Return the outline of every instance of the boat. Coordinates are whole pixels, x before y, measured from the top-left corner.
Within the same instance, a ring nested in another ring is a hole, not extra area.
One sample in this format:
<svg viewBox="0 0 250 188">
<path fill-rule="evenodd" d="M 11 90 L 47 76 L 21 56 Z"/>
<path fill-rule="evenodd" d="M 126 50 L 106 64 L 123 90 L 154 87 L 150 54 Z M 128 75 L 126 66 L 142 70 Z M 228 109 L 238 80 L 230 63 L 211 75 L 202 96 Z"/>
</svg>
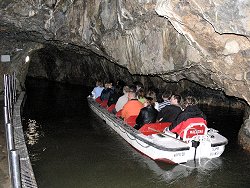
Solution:
<svg viewBox="0 0 250 188">
<path fill-rule="evenodd" d="M 148 124 L 144 125 L 141 129 L 137 130 L 130 125 L 114 114 L 110 113 L 108 109 L 91 97 L 87 98 L 89 106 L 95 114 L 99 116 L 109 126 L 117 133 L 128 143 L 137 150 L 143 154 L 156 161 L 162 161 L 168 163 L 174 164 L 178 164 L 185 163 L 191 160 L 204 159 L 210 159 L 219 157 L 224 152 L 226 144 L 229 142 L 224 136 L 220 135 L 218 131 L 211 128 L 207 128 L 206 124 L 198 123 L 192 123 L 184 130 L 183 139 L 178 139 L 175 134 L 174 134 L 169 131 L 165 131 L 165 127 L 169 126 L 170 123 L 161 124 L 161 123 Z"/>
</svg>

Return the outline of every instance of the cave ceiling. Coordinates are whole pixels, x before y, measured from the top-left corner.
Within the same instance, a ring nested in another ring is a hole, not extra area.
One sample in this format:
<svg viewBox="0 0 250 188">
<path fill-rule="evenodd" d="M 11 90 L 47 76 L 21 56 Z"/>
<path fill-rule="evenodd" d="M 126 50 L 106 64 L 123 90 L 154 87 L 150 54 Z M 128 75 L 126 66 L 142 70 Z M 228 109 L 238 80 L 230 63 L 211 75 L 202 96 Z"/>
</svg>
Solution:
<svg viewBox="0 0 250 188">
<path fill-rule="evenodd" d="M 28 51 L 36 50 L 45 45 L 54 45 L 63 50 L 72 50 L 87 56 L 94 53 L 120 65 L 128 70 L 131 74 L 142 75 L 156 75 L 167 81 L 176 82 L 183 79 L 187 79 L 206 87 L 218 90 L 222 90 L 228 95 L 244 99 L 250 104 L 250 43 L 249 39 L 250 33 L 250 2 L 246 0 L 237 0 L 233 1 L 225 0 L 212 0 L 208 1 L 202 0 L 150 0 L 146 1 L 138 0 L 131 1 L 123 0 L 94 0 L 90 1 L 74 0 L 1 0 L 0 5 L 0 37 L 6 41 L 18 40 L 24 43 L 31 42 Z M 21 66 L 12 66 L 13 69 Z M 26 69 L 23 74 L 27 73 Z"/>
</svg>

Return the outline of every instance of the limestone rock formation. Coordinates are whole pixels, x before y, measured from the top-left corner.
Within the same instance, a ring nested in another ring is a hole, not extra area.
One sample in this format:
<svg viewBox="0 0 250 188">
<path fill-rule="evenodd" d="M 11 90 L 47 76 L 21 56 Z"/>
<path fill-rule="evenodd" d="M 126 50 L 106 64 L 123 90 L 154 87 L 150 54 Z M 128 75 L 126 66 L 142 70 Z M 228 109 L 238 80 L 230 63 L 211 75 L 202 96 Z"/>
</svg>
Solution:
<svg viewBox="0 0 250 188">
<path fill-rule="evenodd" d="M 100 0 L 91 1 L 69 0 L 49 0 L 45 1 L 33 0 L 8 1 L 4 0 L 1 4 L 2 25 L 15 27 L 28 35 L 37 34 L 31 39 L 40 42 L 59 40 L 66 46 L 69 43 L 81 46 L 125 67 L 133 74 L 158 75 L 165 80 L 176 81 L 186 78 L 207 87 L 224 90 L 227 94 L 245 99 L 248 103 L 250 102 L 249 81 L 250 77 L 249 62 L 250 57 L 249 26 L 249 1 L 232 1 L 226 0 L 222 1 L 212 0 L 208 1 L 202 0 L 176 0 L 124 1 L 118 0 L 114 1 Z"/>
<path fill-rule="evenodd" d="M 250 105 L 250 13 L 250 0 L 208 0 L 149 0 L 145 1 L 139 0 L 93 0 L 89 1 L 75 0 L 1 0 L 0 5 L 0 30 L 1 36 L 24 41 L 30 41 L 37 43 L 36 49 L 40 48 L 39 44 L 53 44 L 62 49 L 67 49 L 75 46 L 75 52 L 81 54 L 92 52 L 110 61 L 128 69 L 131 74 L 144 75 L 155 75 L 166 81 L 177 81 L 187 79 L 203 86 L 224 91 L 228 95 L 243 99 Z M 21 75 L 18 80 L 22 83 L 27 71 L 22 71 L 28 64 L 18 69 Z M 21 54 L 12 52 L 14 59 L 18 59 Z M 62 75 L 58 74 L 57 80 L 64 79 Z M 32 53 L 29 49 L 22 54 Z"/>
<path fill-rule="evenodd" d="M 157 13 L 167 18 L 171 22 L 175 29 L 185 37 L 189 43 L 186 53 L 187 61 L 194 65 L 197 65 L 203 69 L 205 73 L 199 81 L 195 78 L 196 81 L 213 88 L 221 88 L 229 95 L 237 96 L 244 99 L 249 102 L 250 93 L 249 90 L 249 62 L 250 58 L 249 54 L 250 50 L 250 44 L 249 40 L 250 32 L 250 14 L 249 16 L 250 5 L 250 1 L 201 1 L 176 1 L 160 0 L 157 4 L 156 9 Z"/>
</svg>

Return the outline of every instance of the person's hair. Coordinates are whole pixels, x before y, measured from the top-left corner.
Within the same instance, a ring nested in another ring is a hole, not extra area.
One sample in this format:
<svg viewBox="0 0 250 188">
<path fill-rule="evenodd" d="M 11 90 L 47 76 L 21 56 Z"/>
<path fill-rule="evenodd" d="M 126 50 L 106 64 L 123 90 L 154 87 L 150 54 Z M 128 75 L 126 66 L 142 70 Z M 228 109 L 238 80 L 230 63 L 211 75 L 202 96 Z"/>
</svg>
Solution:
<svg viewBox="0 0 250 188">
<path fill-rule="evenodd" d="M 151 90 L 147 92 L 146 97 L 151 97 L 155 103 L 157 101 L 156 98 L 156 93 L 153 91 Z"/>
<path fill-rule="evenodd" d="M 187 96 L 184 100 L 183 104 L 185 105 L 183 106 L 188 106 L 197 105 L 197 99 L 195 97 L 191 96 Z"/>
<path fill-rule="evenodd" d="M 142 83 L 138 81 L 134 81 L 136 82 L 132 82 L 134 83 L 132 84 L 141 88 L 143 88 L 144 87 Z"/>
<path fill-rule="evenodd" d="M 144 89 L 142 88 L 140 88 L 137 92 L 137 97 L 139 98 L 143 98 L 145 95 Z"/>
<path fill-rule="evenodd" d="M 114 85 L 114 81 L 112 80 L 108 80 L 108 83 L 112 85 L 113 87 Z"/>
<path fill-rule="evenodd" d="M 130 90 L 131 91 L 132 91 L 136 92 L 136 86 L 135 85 L 131 85 L 129 86 Z"/>
<path fill-rule="evenodd" d="M 124 86 L 123 89 L 123 93 L 128 93 L 130 90 L 129 86 Z"/>
<path fill-rule="evenodd" d="M 127 84 L 122 80 L 117 80 L 116 85 L 121 85 L 119 86 L 123 87 Z"/>
<path fill-rule="evenodd" d="M 119 95 L 122 95 L 123 93 L 123 89 L 121 85 L 118 85 L 114 88 L 114 92 Z"/>
<path fill-rule="evenodd" d="M 102 87 L 103 85 L 103 83 L 99 80 L 96 81 L 96 86 L 98 86 Z"/>
<path fill-rule="evenodd" d="M 172 95 L 172 92 L 168 90 L 167 90 L 163 92 L 162 97 L 162 98 L 166 98 L 170 99 Z"/>
<path fill-rule="evenodd" d="M 145 97 L 146 101 L 147 99 L 148 104 L 154 106 L 155 104 L 155 102 L 153 98 L 151 97 Z"/>
<path fill-rule="evenodd" d="M 174 97 L 174 100 L 175 98 L 180 105 L 182 98 L 181 96 L 177 94 L 176 94 L 171 95 Z"/>
</svg>

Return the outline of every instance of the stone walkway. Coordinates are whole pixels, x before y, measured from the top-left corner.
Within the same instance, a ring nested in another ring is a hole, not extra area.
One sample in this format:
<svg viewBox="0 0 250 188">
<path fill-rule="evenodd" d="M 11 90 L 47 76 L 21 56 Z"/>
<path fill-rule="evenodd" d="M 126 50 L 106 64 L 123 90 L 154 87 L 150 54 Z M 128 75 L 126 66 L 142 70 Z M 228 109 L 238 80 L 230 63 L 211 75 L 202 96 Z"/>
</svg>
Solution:
<svg viewBox="0 0 250 188">
<path fill-rule="evenodd" d="M 11 187 L 10 183 L 9 174 L 8 159 L 7 154 L 6 143 L 5 134 L 4 121 L 3 104 L 3 100 L 1 100 L 0 103 L 0 188 L 9 188 Z"/>
</svg>

